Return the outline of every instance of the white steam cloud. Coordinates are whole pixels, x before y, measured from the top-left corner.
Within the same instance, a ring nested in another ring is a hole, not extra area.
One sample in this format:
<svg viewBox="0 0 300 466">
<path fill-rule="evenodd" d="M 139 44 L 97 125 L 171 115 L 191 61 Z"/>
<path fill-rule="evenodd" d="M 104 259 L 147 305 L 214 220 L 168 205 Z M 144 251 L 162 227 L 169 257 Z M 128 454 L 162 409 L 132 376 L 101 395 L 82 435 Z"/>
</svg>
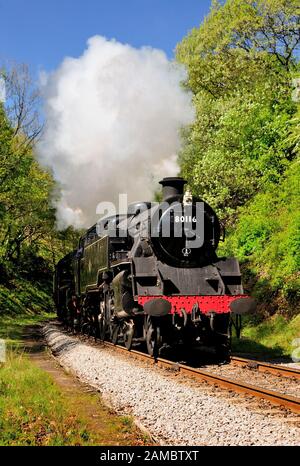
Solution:
<svg viewBox="0 0 300 466">
<path fill-rule="evenodd" d="M 129 203 L 138 200 L 151 200 L 157 181 L 164 176 L 174 176 L 178 171 L 176 155 L 180 147 L 179 128 L 192 122 L 194 115 L 190 94 L 183 90 L 181 83 L 186 77 L 184 68 L 169 61 L 163 51 L 146 47 L 138 49 L 98 36 L 89 38 L 87 48 L 80 58 L 66 58 L 54 73 L 44 76 L 43 89 L 45 100 L 46 126 L 44 136 L 38 147 L 38 154 L 41 162 L 52 169 L 54 176 L 60 187 L 60 200 L 56 202 L 58 227 L 63 228 L 67 226 L 86 227 L 96 221 L 96 205 L 102 201 L 111 201 L 117 204 L 119 193 L 127 193 Z"/>
</svg>

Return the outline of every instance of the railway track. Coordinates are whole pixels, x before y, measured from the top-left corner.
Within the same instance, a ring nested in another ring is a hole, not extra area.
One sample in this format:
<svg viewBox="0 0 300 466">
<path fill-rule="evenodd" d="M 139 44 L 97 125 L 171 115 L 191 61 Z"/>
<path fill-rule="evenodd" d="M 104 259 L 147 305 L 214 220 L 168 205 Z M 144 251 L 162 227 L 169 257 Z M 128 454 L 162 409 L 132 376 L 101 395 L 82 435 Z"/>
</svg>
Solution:
<svg viewBox="0 0 300 466">
<path fill-rule="evenodd" d="M 129 351 L 124 347 L 120 345 L 114 345 L 109 342 L 103 342 L 104 346 L 112 348 L 124 354 L 130 355 L 150 364 L 154 364 L 165 369 L 173 370 L 194 379 L 208 382 L 208 383 L 228 390 L 232 390 L 236 392 L 251 395 L 266 400 L 273 404 L 286 408 L 297 414 L 300 414 L 300 398 L 292 396 L 240 381 L 211 373 L 206 370 L 192 367 L 161 358 L 154 359 L 147 354 L 134 350 Z M 265 363 L 237 357 L 232 357 L 233 364 L 237 364 L 257 369 L 264 372 L 268 372 L 286 377 L 300 378 L 300 371 L 296 369 Z"/>
<path fill-rule="evenodd" d="M 253 369 L 256 369 L 261 372 L 265 372 L 270 373 L 281 376 L 290 378 L 299 379 L 300 381 L 300 370 L 286 366 L 280 366 L 273 364 L 268 363 L 255 360 L 248 359 L 234 356 L 231 357 L 231 362 L 236 365 Z"/>
</svg>

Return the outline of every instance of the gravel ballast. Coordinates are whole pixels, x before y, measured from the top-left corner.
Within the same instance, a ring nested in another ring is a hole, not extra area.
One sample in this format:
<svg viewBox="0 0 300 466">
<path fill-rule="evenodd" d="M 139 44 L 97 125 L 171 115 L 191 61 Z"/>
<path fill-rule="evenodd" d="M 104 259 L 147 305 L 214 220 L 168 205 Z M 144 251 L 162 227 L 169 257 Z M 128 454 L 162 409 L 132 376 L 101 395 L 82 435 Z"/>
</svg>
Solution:
<svg viewBox="0 0 300 466">
<path fill-rule="evenodd" d="M 149 367 L 145 368 L 137 364 L 135 360 L 128 360 L 110 352 L 101 347 L 97 348 L 82 343 L 75 338 L 65 334 L 53 325 L 45 325 L 44 330 L 44 336 L 53 353 L 58 359 L 61 365 L 75 373 L 80 379 L 98 389 L 115 409 L 132 415 L 156 438 L 165 445 L 300 445 L 300 428 L 289 424 L 273 417 L 246 409 L 244 404 L 238 405 L 231 402 L 230 398 L 215 397 L 187 384 L 180 383 L 174 378 L 164 376 L 161 372 Z"/>
</svg>

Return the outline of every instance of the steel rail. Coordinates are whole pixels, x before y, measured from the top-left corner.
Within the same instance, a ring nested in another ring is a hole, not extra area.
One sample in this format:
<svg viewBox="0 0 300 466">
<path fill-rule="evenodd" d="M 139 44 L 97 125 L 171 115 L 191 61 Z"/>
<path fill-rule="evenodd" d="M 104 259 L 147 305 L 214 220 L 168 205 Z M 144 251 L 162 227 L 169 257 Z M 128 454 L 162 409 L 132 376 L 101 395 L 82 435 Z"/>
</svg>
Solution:
<svg viewBox="0 0 300 466">
<path fill-rule="evenodd" d="M 234 391 L 239 393 L 246 394 L 267 400 L 273 404 L 289 409 L 298 414 L 300 413 L 300 398 L 292 396 L 275 391 L 266 389 L 262 387 L 252 385 L 245 382 L 229 378 L 214 374 L 202 369 L 195 368 L 168 360 L 161 358 L 155 359 L 149 355 L 135 350 L 128 351 L 126 348 L 120 345 L 115 345 L 107 341 L 101 343 L 105 346 L 114 348 L 118 351 L 135 357 L 153 365 L 167 369 L 174 370 L 191 378 L 208 382 L 210 384 Z"/>
<path fill-rule="evenodd" d="M 243 367 L 247 367 L 251 368 L 256 369 L 261 372 L 266 372 L 290 378 L 300 379 L 300 370 L 298 369 L 282 365 L 277 365 L 264 362 L 235 356 L 231 356 L 231 361 L 232 363 Z"/>
</svg>

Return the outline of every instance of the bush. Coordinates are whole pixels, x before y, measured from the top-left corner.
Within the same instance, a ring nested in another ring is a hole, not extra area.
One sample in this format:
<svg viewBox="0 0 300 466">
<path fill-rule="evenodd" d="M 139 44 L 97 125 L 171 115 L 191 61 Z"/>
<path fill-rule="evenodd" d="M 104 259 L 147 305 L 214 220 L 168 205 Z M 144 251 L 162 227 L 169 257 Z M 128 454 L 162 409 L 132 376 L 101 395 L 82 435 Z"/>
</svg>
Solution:
<svg viewBox="0 0 300 466">
<path fill-rule="evenodd" d="M 265 310 L 268 306 L 268 302 L 273 302 L 273 309 L 269 308 L 269 314 L 277 310 L 288 315 L 297 314 L 300 310 L 300 214 L 299 210 L 300 190 L 300 162 L 297 158 L 290 166 L 279 184 L 270 184 L 263 193 L 257 194 L 255 198 L 240 210 L 240 216 L 234 228 L 232 228 L 222 248 L 223 253 L 235 255 L 240 259 L 248 287 L 261 303 L 261 308 Z"/>
</svg>

